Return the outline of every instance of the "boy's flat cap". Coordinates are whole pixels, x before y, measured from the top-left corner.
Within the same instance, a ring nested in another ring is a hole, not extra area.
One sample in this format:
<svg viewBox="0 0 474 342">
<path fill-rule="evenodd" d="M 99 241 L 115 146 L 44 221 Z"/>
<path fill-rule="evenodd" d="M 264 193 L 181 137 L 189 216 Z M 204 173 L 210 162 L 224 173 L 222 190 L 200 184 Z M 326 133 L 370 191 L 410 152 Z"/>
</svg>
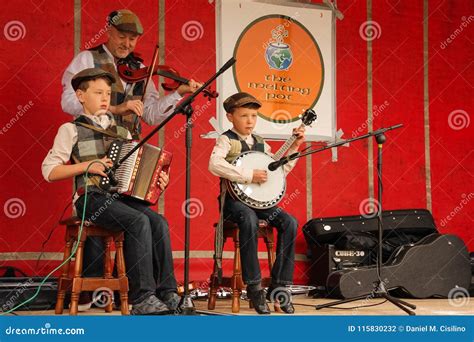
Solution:
<svg viewBox="0 0 474 342">
<path fill-rule="evenodd" d="M 260 107 L 262 105 L 260 101 L 256 99 L 253 95 L 244 92 L 240 92 L 233 95 L 229 97 L 224 101 L 223 106 L 227 113 L 229 113 L 234 109 L 249 104 L 254 104 Z"/>
<path fill-rule="evenodd" d="M 115 83 L 115 77 L 110 73 L 99 68 L 87 68 L 74 75 L 71 81 L 71 84 L 74 90 L 77 90 L 80 84 L 84 81 L 90 80 L 91 79 L 95 79 L 99 77 L 105 77 L 109 79 L 110 79 L 111 83 Z"/>
</svg>

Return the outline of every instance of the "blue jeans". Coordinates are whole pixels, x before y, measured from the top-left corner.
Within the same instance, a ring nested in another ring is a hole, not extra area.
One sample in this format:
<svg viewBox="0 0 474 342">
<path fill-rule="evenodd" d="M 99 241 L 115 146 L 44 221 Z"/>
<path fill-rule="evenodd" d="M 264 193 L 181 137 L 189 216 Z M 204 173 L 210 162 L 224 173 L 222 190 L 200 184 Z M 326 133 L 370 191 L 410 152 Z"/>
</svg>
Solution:
<svg viewBox="0 0 474 342">
<path fill-rule="evenodd" d="M 86 207 L 86 219 L 113 231 L 125 231 L 124 251 L 127 275 L 129 279 L 129 297 L 132 304 L 140 302 L 152 294 L 162 295 L 168 292 L 176 292 L 177 286 L 174 274 L 172 254 L 168 224 L 164 217 L 150 209 L 146 204 L 129 197 L 93 192 L 89 192 Z M 84 205 L 84 195 L 76 201 L 77 214 L 81 218 Z"/>
<path fill-rule="evenodd" d="M 277 285 L 289 285 L 293 283 L 295 248 L 295 242 L 298 224 L 295 218 L 287 213 L 283 209 L 276 207 L 263 210 L 256 210 L 249 207 L 242 203 L 227 196 L 225 200 L 224 209 L 224 218 L 236 223 L 239 227 L 239 235 L 241 255 L 242 273 L 244 282 L 248 285 L 253 285 L 261 283 L 261 276 L 260 267 L 258 259 L 258 219 L 266 220 L 277 229 L 277 240 L 276 257 L 275 262 L 271 271 L 272 284 Z"/>
</svg>

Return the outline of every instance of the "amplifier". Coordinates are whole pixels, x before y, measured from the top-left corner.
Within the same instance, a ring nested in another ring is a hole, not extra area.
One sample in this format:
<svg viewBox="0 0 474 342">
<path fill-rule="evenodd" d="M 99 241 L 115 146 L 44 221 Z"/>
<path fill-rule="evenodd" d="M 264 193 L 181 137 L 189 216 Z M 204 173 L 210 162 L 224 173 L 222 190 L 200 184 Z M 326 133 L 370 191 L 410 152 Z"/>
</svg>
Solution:
<svg viewBox="0 0 474 342">
<path fill-rule="evenodd" d="M 311 285 L 318 287 L 326 287 L 326 282 L 329 274 L 335 271 L 349 269 L 369 265 L 371 257 L 370 252 L 363 250 L 356 250 L 338 249 L 333 245 L 327 244 L 320 247 L 313 246 L 312 250 L 313 260 L 312 264 L 310 267 L 310 273 Z"/>
</svg>

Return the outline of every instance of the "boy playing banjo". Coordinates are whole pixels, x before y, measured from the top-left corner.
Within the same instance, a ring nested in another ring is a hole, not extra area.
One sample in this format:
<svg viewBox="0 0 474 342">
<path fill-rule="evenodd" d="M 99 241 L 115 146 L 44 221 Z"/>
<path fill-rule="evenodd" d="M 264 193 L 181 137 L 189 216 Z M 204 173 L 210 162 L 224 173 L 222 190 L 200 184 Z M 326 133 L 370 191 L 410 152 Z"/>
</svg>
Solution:
<svg viewBox="0 0 474 342">
<path fill-rule="evenodd" d="M 286 291 L 285 286 L 293 284 L 295 241 L 298 225 L 296 219 L 277 206 L 267 209 L 254 209 L 239 201 L 226 194 L 223 209 L 224 219 L 234 222 L 239 226 L 239 233 L 243 279 L 247 286 L 247 294 L 255 309 L 260 314 L 270 314 L 266 299 L 274 298 L 273 290 Z M 253 183 L 262 184 L 267 181 L 267 170 L 250 169 L 232 165 L 232 161 L 243 152 L 251 150 L 263 152 L 270 154 L 270 146 L 260 137 L 252 133 L 257 121 L 258 110 L 261 106 L 260 101 L 250 94 L 241 92 L 233 95 L 224 101 L 224 106 L 228 119 L 233 125 L 232 129 L 225 132 L 218 138 L 210 158 L 209 167 L 210 172 L 217 176 L 233 182 L 248 184 Z M 278 232 L 276 260 L 271 271 L 271 284 L 266 296 L 261 286 L 261 274 L 258 259 L 258 248 L 257 235 L 259 219 L 267 220 Z M 287 154 L 296 152 L 304 141 L 304 128 L 300 128 L 293 131 L 296 139 Z M 294 307 L 289 299 L 280 306 L 283 312 L 290 314 L 294 313 Z M 289 173 L 296 164 L 295 160 L 288 163 L 284 166 L 285 174 Z M 290 298 L 290 294 L 286 293 L 286 298 Z"/>
</svg>

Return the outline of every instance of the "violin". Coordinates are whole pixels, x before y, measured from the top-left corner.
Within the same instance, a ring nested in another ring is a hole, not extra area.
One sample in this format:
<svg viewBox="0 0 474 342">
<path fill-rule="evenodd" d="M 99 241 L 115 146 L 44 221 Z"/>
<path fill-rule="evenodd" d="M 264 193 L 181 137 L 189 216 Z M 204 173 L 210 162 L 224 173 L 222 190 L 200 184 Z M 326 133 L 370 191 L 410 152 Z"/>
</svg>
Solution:
<svg viewBox="0 0 474 342">
<path fill-rule="evenodd" d="M 159 46 L 156 44 L 152 60 L 152 64 L 148 67 L 140 68 L 141 58 L 136 55 L 130 55 L 123 59 L 118 61 L 117 66 L 117 70 L 121 78 L 128 83 L 135 83 L 146 79 L 141 98 L 142 103 L 144 101 L 146 90 L 149 82 L 150 82 L 153 75 L 159 75 L 171 80 L 170 81 L 161 83 L 164 90 L 170 91 L 175 90 L 182 84 L 189 84 L 190 80 L 180 76 L 178 72 L 170 67 L 165 65 L 157 65 L 158 52 Z M 208 87 L 202 91 L 203 95 L 209 99 L 216 98 L 220 95 Z M 136 116 L 133 125 L 132 131 L 136 133 L 138 125 L 138 121 L 143 118 Z"/>
<path fill-rule="evenodd" d="M 135 83 L 146 79 L 148 84 L 149 79 L 154 75 L 162 76 L 170 80 L 161 84 L 164 90 L 171 91 L 175 90 L 182 84 L 188 84 L 190 80 L 182 77 L 180 75 L 176 70 L 166 65 L 156 65 L 156 49 L 152 66 L 135 69 L 131 68 L 126 61 L 119 62 L 117 66 L 117 70 L 121 78 L 127 82 L 131 83 Z M 211 98 L 217 98 L 219 94 L 215 91 L 212 91 L 210 87 L 203 90 L 204 96 Z"/>
</svg>

